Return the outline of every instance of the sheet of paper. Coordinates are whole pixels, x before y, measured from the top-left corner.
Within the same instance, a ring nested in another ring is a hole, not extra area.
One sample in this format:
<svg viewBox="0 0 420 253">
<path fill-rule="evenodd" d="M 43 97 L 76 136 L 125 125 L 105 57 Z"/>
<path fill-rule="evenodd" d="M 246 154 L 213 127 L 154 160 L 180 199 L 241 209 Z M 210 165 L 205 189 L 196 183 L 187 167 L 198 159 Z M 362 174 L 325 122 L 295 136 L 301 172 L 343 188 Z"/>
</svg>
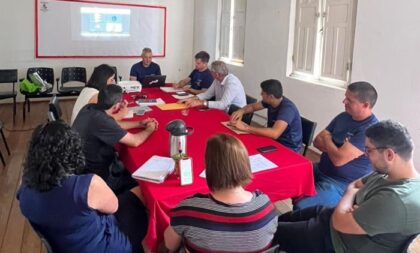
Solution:
<svg viewBox="0 0 420 253">
<path fill-rule="evenodd" d="M 166 110 L 179 110 L 189 108 L 183 103 L 169 103 L 167 104 L 163 104 L 157 105 L 158 108 L 165 111 Z"/>
<path fill-rule="evenodd" d="M 180 96 L 175 94 L 171 96 L 175 97 L 173 98 L 179 99 L 183 99 L 190 98 L 194 96 L 195 95 L 191 94 L 184 96 Z"/>
<path fill-rule="evenodd" d="M 232 126 L 231 126 L 229 121 L 225 121 L 227 122 L 221 122 L 222 126 L 223 125 L 229 129 L 237 134 L 248 134 L 250 133 L 239 130 Z"/>
<path fill-rule="evenodd" d="M 275 168 L 279 167 L 261 154 L 257 154 L 255 155 L 249 156 L 251 169 L 252 173 L 254 173 L 258 172 Z M 206 178 L 205 170 L 202 171 L 199 176 L 203 178 Z"/>
<path fill-rule="evenodd" d="M 184 90 L 180 88 L 168 87 L 160 87 L 160 89 L 164 92 L 169 93 L 173 93 L 182 91 Z"/>
<path fill-rule="evenodd" d="M 257 154 L 249 157 L 250 158 L 250 162 L 251 168 L 252 173 L 258 172 L 275 168 L 279 167 L 261 154 Z"/>
<path fill-rule="evenodd" d="M 134 111 L 131 109 L 129 109 L 128 112 L 124 117 L 124 119 L 129 119 L 133 118 L 134 114 Z"/>
<path fill-rule="evenodd" d="M 175 163 L 173 159 L 169 157 L 165 157 L 154 155 L 146 162 L 135 171 L 132 175 L 133 178 L 141 180 L 144 180 L 157 183 L 162 183 L 165 179 L 167 175 L 171 173 L 174 169 Z"/>
</svg>

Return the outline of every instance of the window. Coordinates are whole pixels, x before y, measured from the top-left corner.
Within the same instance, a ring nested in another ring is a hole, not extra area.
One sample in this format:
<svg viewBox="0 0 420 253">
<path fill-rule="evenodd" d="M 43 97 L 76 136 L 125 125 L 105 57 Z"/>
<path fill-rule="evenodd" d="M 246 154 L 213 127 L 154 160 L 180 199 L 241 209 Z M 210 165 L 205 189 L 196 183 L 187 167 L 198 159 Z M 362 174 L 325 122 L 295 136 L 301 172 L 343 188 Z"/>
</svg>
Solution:
<svg viewBox="0 0 420 253">
<path fill-rule="evenodd" d="M 338 86 L 344 86 L 349 80 L 352 61 L 352 57 L 356 0 L 296 0 L 296 11 L 292 63 L 293 69 L 291 75 Z"/>
<path fill-rule="evenodd" d="M 231 63 L 243 64 L 244 56 L 245 27 L 245 25 L 247 0 L 220 0 L 220 6 L 221 6 L 220 10 L 219 31 L 220 31 L 219 38 L 219 43 L 218 54 L 220 59 L 225 61 Z"/>
</svg>

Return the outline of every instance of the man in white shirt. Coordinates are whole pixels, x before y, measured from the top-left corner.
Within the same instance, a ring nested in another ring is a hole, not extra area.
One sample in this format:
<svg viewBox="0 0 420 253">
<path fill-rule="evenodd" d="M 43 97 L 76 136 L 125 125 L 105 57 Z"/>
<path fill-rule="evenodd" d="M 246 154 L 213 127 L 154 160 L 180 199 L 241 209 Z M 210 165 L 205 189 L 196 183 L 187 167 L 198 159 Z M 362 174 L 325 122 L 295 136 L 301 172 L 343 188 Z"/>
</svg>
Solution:
<svg viewBox="0 0 420 253">
<path fill-rule="evenodd" d="M 205 107 L 218 109 L 223 110 L 227 112 L 229 110 L 229 106 L 232 104 L 242 108 L 246 105 L 246 97 L 245 92 L 243 86 L 241 82 L 237 77 L 232 74 L 229 74 L 228 69 L 226 65 L 223 61 L 213 61 L 210 69 L 214 80 L 212 84 L 206 92 L 197 95 L 191 98 L 186 99 L 181 101 L 189 107 Z M 213 97 L 215 97 L 215 101 L 207 101 Z"/>
</svg>

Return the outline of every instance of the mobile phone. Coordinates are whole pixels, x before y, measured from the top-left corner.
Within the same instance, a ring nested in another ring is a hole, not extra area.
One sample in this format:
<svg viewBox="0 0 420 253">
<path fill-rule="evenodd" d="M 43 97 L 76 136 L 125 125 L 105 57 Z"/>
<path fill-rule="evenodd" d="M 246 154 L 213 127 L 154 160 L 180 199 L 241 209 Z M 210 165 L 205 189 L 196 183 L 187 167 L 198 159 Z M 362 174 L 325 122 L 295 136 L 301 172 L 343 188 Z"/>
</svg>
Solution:
<svg viewBox="0 0 420 253">
<path fill-rule="evenodd" d="M 265 146 L 257 148 L 257 150 L 261 153 L 265 153 L 275 151 L 278 149 L 274 146 L 270 145 L 269 146 Z"/>
<path fill-rule="evenodd" d="M 192 161 L 192 159 L 190 158 L 180 159 L 180 180 L 181 186 L 185 185 L 189 185 L 193 183 Z"/>
</svg>

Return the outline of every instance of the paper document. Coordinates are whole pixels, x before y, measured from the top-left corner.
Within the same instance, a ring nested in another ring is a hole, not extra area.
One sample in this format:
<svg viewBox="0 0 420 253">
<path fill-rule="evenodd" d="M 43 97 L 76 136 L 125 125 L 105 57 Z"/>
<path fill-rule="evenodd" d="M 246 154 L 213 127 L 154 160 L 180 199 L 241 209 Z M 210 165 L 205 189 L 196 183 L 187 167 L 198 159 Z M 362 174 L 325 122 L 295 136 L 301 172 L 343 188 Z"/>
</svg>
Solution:
<svg viewBox="0 0 420 253">
<path fill-rule="evenodd" d="M 251 169 L 252 173 L 254 173 L 258 172 L 275 168 L 279 167 L 278 166 L 260 154 L 256 154 L 256 155 L 249 156 Z M 199 176 L 203 178 L 206 178 L 205 170 L 203 170 L 203 171 Z"/>
<path fill-rule="evenodd" d="M 167 110 L 179 110 L 189 108 L 183 103 L 169 103 L 167 104 L 163 104 L 157 105 L 158 108 L 164 111 Z"/>
<path fill-rule="evenodd" d="M 229 124 L 231 123 L 228 121 L 224 122 L 222 122 L 220 123 L 229 129 L 237 134 L 250 134 L 247 132 L 239 130 L 233 126 Z"/>
<path fill-rule="evenodd" d="M 257 154 L 249 157 L 250 159 L 251 170 L 252 172 L 253 173 L 266 170 L 272 169 L 278 167 L 277 165 L 272 162 L 262 155 L 261 154 Z"/>
<path fill-rule="evenodd" d="M 160 87 L 160 89 L 164 92 L 169 93 L 173 93 L 183 91 L 183 89 L 182 88 L 166 87 Z"/>
<path fill-rule="evenodd" d="M 169 157 L 165 157 L 154 155 L 145 163 L 136 170 L 132 175 L 133 178 L 137 179 L 151 182 L 156 183 L 162 183 L 169 174 L 173 172 L 175 165 L 175 163 L 173 159 Z"/>
<path fill-rule="evenodd" d="M 140 99 L 136 100 L 136 103 L 141 106 L 151 106 L 161 104 L 165 104 L 165 102 L 160 98 L 156 98 L 158 99 Z"/>
<path fill-rule="evenodd" d="M 134 117 L 134 111 L 130 109 L 129 109 L 127 113 L 123 118 L 126 119 L 130 119 Z"/>
</svg>

